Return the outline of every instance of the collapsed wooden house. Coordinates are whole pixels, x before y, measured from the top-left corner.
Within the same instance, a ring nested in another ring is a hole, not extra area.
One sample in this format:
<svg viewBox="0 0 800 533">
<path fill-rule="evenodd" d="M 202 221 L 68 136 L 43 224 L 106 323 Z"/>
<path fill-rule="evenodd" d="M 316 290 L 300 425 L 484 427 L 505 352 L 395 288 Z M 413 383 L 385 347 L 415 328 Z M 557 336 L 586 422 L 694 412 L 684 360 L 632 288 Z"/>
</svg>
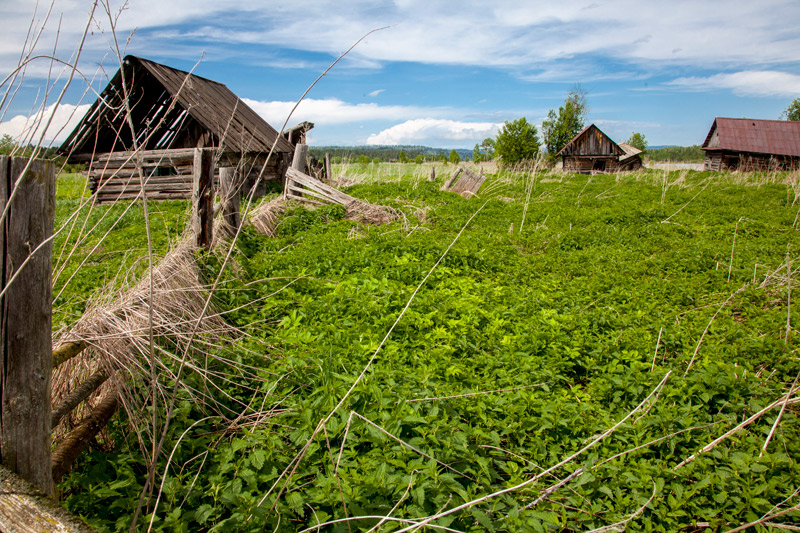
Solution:
<svg viewBox="0 0 800 533">
<path fill-rule="evenodd" d="M 701 148 L 705 151 L 704 169 L 717 171 L 722 170 L 759 171 L 795 170 L 800 168 L 800 122 L 792 121 L 743 119 L 716 117 Z"/>
<path fill-rule="evenodd" d="M 581 130 L 563 149 L 555 155 L 562 157 L 564 171 L 582 173 L 597 173 L 627 171 L 637 170 L 643 167 L 640 156 L 641 150 L 624 143 L 616 143 L 593 124 Z"/>
<path fill-rule="evenodd" d="M 236 182 L 246 191 L 258 181 L 283 179 L 295 148 L 290 139 L 281 135 L 223 84 L 141 58 L 129 55 L 107 86 L 60 148 L 71 163 L 85 163 L 90 186 L 100 203 L 138 197 L 142 181 L 149 199 L 185 199 L 191 197 L 194 153 L 196 148 L 213 148 L 216 179 L 221 168 L 235 168 Z M 313 124 L 303 123 L 296 137 L 302 139 Z"/>
</svg>

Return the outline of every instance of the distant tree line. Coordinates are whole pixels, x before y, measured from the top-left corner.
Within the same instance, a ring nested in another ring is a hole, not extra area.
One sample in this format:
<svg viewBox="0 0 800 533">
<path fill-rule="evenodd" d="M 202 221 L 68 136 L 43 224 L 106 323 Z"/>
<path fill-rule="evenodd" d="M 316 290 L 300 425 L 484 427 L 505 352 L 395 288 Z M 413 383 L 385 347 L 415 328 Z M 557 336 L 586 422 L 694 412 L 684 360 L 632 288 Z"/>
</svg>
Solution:
<svg viewBox="0 0 800 533">
<path fill-rule="evenodd" d="M 472 155 L 471 151 L 467 149 L 445 149 L 422 146 L 412 146 L 399 145 L 395 146 L 331 146 L 309 147 L 310 154 L 318 160 L 323 160 L 326 153 L 331 155 L 332 162 L 339 163 L 344 161 L 359 162 L 367 161 L 386 162 L 394 161 L 406 163 L 413 162 L 421 163 L 426 162 L 439 162 L 443 161 L 456 162 L 463 160 L 469 160 Z"/>
<path fill-rule="evenodd" d="M 693 163 L 701 163 L 704 159 L 704 152 L 698 144 L 691 146 L 671 146 L 659 148 L 651 148 L 647 150 L 646 158 L 651 161 L 667 161 Z"/>
</svg>

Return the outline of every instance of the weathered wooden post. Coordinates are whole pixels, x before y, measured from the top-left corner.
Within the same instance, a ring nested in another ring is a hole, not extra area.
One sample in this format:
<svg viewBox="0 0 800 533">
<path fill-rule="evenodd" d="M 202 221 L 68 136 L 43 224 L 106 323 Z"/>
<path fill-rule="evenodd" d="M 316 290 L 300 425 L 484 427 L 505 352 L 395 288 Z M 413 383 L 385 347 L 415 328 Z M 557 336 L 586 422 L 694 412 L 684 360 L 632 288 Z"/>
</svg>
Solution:
<svg viewBox="0 0 800 533">
<path fill-rule="evenodd" d="M 325 172 L 328 184 L 334 184 L 334 178 L 332 172 L 331 159 L 329 153 L 325 153 Z"/>
<path fill-rule="evenodd" d="M 291 167 L 299 171 L 307 174 L 306 166 L 306 162 L 308 151 L 308 145 L 306 144 L 300 143 L 295 146 L 295 151 Z"/>
<path fill-rule="evenodd" d="M 53 162 L 32 161 L 26 173 L 27 159 L 0 156 L 0 204 L 4 210 L 10 200 L 10 210 L 0 232 L 0 247 L 5 267 L 2 289 L 5 293 L 2 298 L 0 328 L 0 395 L 2 402 L 0 414 L 0 451 L 3 465 L 51 495 L 55 493 L 50 456 L 51 415 L 50 384 L 53 358 L 51 337 L 52 319 L 52 240 L 55 206 L 55 179 Z"/>
<path fill-rule="evenodd" d="M 236 179 L 236 173 L 234 168 L 230 167 L 224 167 L 220 169 L 220 195 L 222 206 L 222 218 L 224 231 L 230 236 L 235 235 L 241 223 L 240 211 L 241 195 L 241 188 L 239 183 Z"/>
<path fill-rule="evenodd" d="M 435 181 L 436 177 L 435 171 L 434 167 L 431 167 L 430 174 L 428 180 L 430 182 L 431 182 Z"/>
<path fill-rule="evenodd" d="M 214 196 L 213 185 L 213 173 L 214 169 L 213 158 L 213 153 L 212 149 L 195 148 L 194 153 L 193 170 L 192 174 L 193 180 L 193 190 L 192 197 L 193 203 L 192 226 L 194 233 L 196 246 L 211 249 L 213 236 L 213 200 Z"/>
</svg>

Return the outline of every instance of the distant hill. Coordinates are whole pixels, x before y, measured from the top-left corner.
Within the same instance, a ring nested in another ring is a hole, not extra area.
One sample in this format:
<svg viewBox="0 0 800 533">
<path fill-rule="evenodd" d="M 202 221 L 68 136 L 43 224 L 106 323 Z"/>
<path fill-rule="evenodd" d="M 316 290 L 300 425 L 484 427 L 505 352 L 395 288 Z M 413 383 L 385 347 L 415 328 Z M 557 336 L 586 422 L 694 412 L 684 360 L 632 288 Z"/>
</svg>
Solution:
<svg viewBox="0 0 800 533">
<path fill-rule="evenodd" d="M 309 146 L 309 153 L 321 161 L 327 152 L 333 158 L 337 158 L 354 160 L 363 155 L 368 157 L 372 160 L 377 159 L 381 161 L 395 161 L 399 159 L 402 151 L 409 160 L 414 160 L 419 154 L 430 161 L 450 154 L 451 148 L 436 148 L 414 145 L 376 145 L 374 146 Z M 472 157 L 472 150 L 466 149 L 455 149 L 460 158 L 464 160 Z"/>
</svg>

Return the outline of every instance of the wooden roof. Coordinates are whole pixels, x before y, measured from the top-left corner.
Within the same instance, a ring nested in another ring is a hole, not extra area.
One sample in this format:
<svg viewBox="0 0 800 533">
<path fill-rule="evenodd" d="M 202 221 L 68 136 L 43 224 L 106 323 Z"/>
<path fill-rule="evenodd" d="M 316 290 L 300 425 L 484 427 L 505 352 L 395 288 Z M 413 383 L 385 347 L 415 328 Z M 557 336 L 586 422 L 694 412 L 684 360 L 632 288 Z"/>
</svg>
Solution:
<svg viewBox="0 0 800 533">
<path fill-rule="evenodd" d="M 147 150 L 194 147 L 199 136 L 206 134 L 204 146 L 212 146 L 235 152 L 268 152 L 277 138 L 276 152 L 293 152 L 293 146 L 273 128 L 223 84 L 183 71 L 131 55 L 125 57 L 124 63 L 74 130 L 62 145 L 60 151 L 72 154 L 131 150 L 137 147 Z M 133 124 L 133 133 L 126 119 L 125 97 L 126 93 Z"/>
<path fill-rule="evenodd" d="M 701 148 L 705 150 L 724 150 L 800 157 L 800 122 L 792 121 L 743 119 L 716 117 Z"/>
<path fill-rule="evenodd" d="M 569 141 L 555 156 L 623 156 L 627 153 L 609 137 L 593 124 L 585 128 Z"/>
</svg>

